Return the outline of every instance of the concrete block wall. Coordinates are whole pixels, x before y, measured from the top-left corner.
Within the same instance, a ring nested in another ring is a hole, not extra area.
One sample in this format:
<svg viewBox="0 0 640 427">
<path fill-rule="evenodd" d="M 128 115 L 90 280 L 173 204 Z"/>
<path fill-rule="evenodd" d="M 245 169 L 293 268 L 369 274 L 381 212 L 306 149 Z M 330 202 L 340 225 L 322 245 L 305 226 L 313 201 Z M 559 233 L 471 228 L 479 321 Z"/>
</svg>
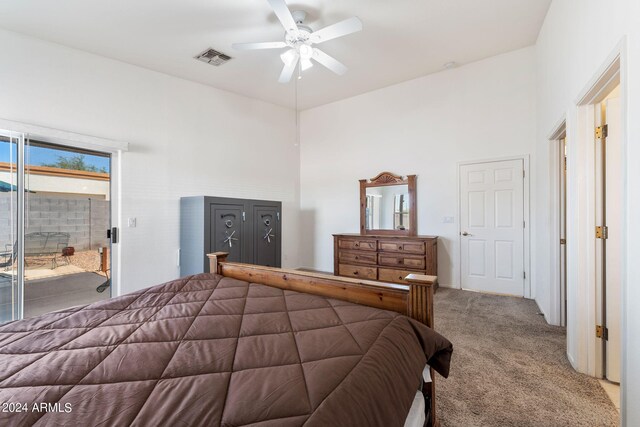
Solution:
<svg viewBox="0 0 640 427">
<path fill-rule="evenodd" d="M 69 246 L 73 246 L 78 251 L 96 249 L 110 244 L 105 234 L 110 224 L 110 201 L 96 199 L 45 195 L 34 193 L 27 193 L 26 226 L 26 233 L 41 232 L 61 232 L 70 234 Z M 15 212 L 12 212 L 11 200 L 13 196 L 13 207 L 15 211 L 15 193 L 0 193 L 0 250 L 4 250 L 6 244 L 12 244 L 11 225 L 15 226 Z"/>
<path fill-rule="evenodd" d="M 89 199 L 90 205 L 90 248 L 93 249 L 109 246 L 110 243 L 106 236 L 107 231 L 110 227 L 110 202 L 106 200 L 94 199 Z"/>
<path fill-rule="evenodd" d="M 15 216 L 16 196 L 15 191 L 10 193 L 0 193 L 0 251 L 11 250 L 5 245 L 14 243 L 16 228 Z M 13 228 L 13 234 L 12 231 L 12 226 Z"/>
</svg>

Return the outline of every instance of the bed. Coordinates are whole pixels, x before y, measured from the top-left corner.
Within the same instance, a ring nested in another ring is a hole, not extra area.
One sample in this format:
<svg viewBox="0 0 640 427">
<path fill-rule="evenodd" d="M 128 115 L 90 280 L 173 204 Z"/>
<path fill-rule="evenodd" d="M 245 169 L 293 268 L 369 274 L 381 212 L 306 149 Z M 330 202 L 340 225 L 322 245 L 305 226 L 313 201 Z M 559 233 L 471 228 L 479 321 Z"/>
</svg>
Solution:
<svg viewBox="0 0 640 427">
<path fill-rule="evenodd" d="M 423 407 L 429 425 L 437 425 L 435 410 L 435 382 L 431 380 L 435 371 L 447 377 L 452 349 L 451 343 L 427 326 L 433 326 L 433 277 L 408 277 L 409 285 L 390 285 L 288 270 L 225 262 L 225 253 L 209 254 L 212 272 L 191 276 L 94 304 L 68 309 L 0 326 L 0 425 L 130 425 L 315 426 L 338 425 L 361 426 L 403 426 L 424 393 Z"/>
</svg>

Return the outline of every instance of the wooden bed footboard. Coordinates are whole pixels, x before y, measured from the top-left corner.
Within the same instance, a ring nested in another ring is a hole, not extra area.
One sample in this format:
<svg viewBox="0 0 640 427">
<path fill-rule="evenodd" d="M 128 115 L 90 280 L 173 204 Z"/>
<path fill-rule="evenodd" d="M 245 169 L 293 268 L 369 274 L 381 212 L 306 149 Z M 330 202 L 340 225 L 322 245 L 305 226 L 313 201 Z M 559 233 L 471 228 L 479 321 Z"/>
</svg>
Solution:
<svg viewBox="0 0 640 427">
<path fill-rule="evenodd" d="M 284 289 L 318 295 L 397 312 L 408 316 L 434 329 L 433 303 L 434 287 L 437 283 L 437 276 L 410 274 L 405 279 L 409 284 L 395 284 L 349 278 L 318 273 L 238 263 L 226 262 L 228 253 L 222 252 L 206 254 L 210 261 L 210 270 L 223 276 Z M 433 369 L 431 369 L 432 382 L 425 385 L 423 391 L 430 401 L 430 426 L 438 426 L 435 409 L 435 378 Z"/>
<path fill-rule="evenodd" d="M 433 306 L 433 290 L 437 280 L 437 276 L 410 274 L 405 279 L 409 285 L 378 282 L 304 271 L 268 267 L 249 264 L 226 262 L 227 253 L 221 252 L 206 254 L 210 261 L 210 271 L 215 272 L 224 276 L 285 289 L 319 295 L 397 312 L 413 318 L 434 329 Z"/>
</svg>

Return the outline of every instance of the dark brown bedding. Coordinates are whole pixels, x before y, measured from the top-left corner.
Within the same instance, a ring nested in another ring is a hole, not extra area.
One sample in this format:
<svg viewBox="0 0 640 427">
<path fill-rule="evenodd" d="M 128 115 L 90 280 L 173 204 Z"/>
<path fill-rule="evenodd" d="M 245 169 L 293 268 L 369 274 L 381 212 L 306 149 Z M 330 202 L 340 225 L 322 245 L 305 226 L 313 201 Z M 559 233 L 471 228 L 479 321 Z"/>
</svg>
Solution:
<svg viewBox="0 0 640 427">
<path fill-rule="evenodd" d="M 203 274 L 178 280 L 113 299 L 0 326 L 0 425 L 160 425 L 361 426 L 402 426 L 420 383 L 421 374 L 426 362 L 447 377 L 452 344 L 426 326 L 396 313 L 341 301 L 249 283 L 211 274 Z"/>
</svg>

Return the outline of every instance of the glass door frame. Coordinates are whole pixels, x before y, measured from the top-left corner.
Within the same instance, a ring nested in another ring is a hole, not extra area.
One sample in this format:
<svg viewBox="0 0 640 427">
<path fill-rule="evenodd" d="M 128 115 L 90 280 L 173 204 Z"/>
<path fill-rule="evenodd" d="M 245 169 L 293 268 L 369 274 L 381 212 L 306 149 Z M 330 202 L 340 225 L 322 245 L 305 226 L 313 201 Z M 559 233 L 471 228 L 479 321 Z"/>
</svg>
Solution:
<svg viewBox="0 0 640 427">
<path fill-rule="evenodd" d="M 26 135 L 21 132 L 17 142 L 17 178 L 16 182 L 17 202 L 16 208 L 17 216 L 17 237 L 16 235 L 17 247 L 16 257 L 17 263 L 17 297 L 14 320 L 18 320 L 24 318 L 24 260 L 25 218 L 25 145 Z"/>
<path fill-rule="evenodd" d="M 10 266 L 13 270 L 11 277 L 11 318 L 9 321 L 17 320 L 23 318 L 24 308 L 24 265 L 23 261 L 24 257 L 24 191 L 19 190 L 24 187 L 25 182 L 24 177 L 24 160 L 25 134 L 0 128 L 0 136 L 8 138 L 10 148 L 15 143 L 15 159 L 11 153 L 9 160 L 9 164 L 15 164 L 16 168 L 15 172 L 10 171 L 11 177 L 15 173 L 16 179 L 15 183 L 16 191 L 16 195 L 15 216 L 12 208 L 9 214 L 9 225 L 11 229 L 10 238 L 11 251 L 10 260 L 16 267 Z M 8 185 L 13 186 L 13 178 Z M 13 206 L 13 200 L 9 203 Z M 13 231 L 17 232 L 14 237 Z M 13 196 L 9 196 L 12 200 Z"/>
<path fill-rule="evenodd" d="M 110 154 L 111 158 L 110 175 L 111 227 L 116 227 L 122 231 L 121 216 L 121 161 L 123 153 L 129 150 L 129 143 L 121 141 L 81 134 L 8 120 L 0 118 L 0 134 L 18 140 L 17 160 L 17 178 L 16 186 L 24 188 L 25 183 L 25 147 L 27 140 L 32 139 L 53 144 L 75 148 L 97 151 Z M 13 307 L 14 320 L 22 319 L 24 314 L 24 265 L 22 261 L 24 257 L 25 209 L 25 196 L 24 191 L 17 191 L 18 196 L 17 209 L 17 234 L 16 238 L 17 246 L 16 258 L 18 267 L 16 271 L 17 299 Z M 110 243 L 110 275 L 111 297 L 122 295 L 121 282 L 121 251 L 120 242 L 122 237 L 119 232 L 118 243 Z"/>
</svg>

